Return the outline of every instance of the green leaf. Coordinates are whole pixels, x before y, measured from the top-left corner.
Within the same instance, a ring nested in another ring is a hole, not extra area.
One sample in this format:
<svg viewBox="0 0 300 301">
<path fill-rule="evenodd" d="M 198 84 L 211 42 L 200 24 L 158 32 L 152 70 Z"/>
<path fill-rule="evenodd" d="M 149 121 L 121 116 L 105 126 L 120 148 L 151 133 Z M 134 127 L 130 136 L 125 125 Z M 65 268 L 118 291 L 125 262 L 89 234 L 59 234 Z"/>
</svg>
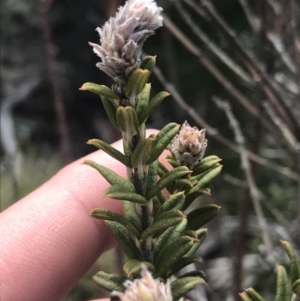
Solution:
<svg viewBox="0 0 300 301">
<path fill-rule="evenodd" d="M 109 274 L 102 271 L 100 271 L 93 276 L 93 280 L 100 286 L 108 290 L 109 291 L 117 291 L 124 292 L 125 290 L 125 288 L 123 284 L 127 279 L 126 277 L 118 275 L 113 274 Z"/>
<path fill-rule="evenodd" d="M 150 72 L 146 69 L 142 70 L 143 69 L 136 69 L 130 76 L 127 83 L 125 87 L 125 93 L 129 99 L 131 95 L 136 96 L 140 94 L 144 88 L 150 76 Z"/>
<path fill-rule="evenodd" d="M 158 169 L 158 161 L 156 160 L 151 164 L 149 165 L 147 178 L 146 179 L 146 193 L 154 186 L 157 181 Z"/>
<path fill-rule="evenodd" d="M 145 261 L 135 260 L 137 259 L 131 259 L 126 262 L 123 267 L 123 270 L 127 275 L 129 277 L 132 275 L 139 275 L 142 269 L 142 265 L 145 265 L 150 272 L 155 272 L 155 268 L 153 264 L 149 262 Z"/>
<path fill-rule="evenodd" d="M 116 114 L 117 108 L 115 104 L 110 100 L 108 98 L 102 97 L 101 99 L 105 110 L 110 120 L 117 129 L 120 130 L 117 124 Z"/>
<path fill-rule="evenodd" d="M 178 132 L 180 127 L 180 125 L 175 123 L 169 123 L 157 134 L 155 143 L 151 157 L 147 163 L 150 164 L 159 158 L 159 157 Z"/>
<path fill-rule="evenodd" d="M 162 177 L 167 173 L 170 171 L 165 167 L 165 165 L 159 161 L 158 169 L 158 173 L 160 177 Z"/>
<path fill-rule="evenodd" d="M 134 167 L 138 167 L 143 165 L 147 162 L 151 155 L 153 147 L 155 140 L 155 139 L 152 135 L 138 143 L 135 149 L 132 154 L 131 161 L 132 166 Z"/>
<path fill-rule="evenodd" d="M 116 173 L 108 168 L 107 168 L 102 165 L 98 164 L 95 162 L 91 160 L 85 160 L 84 163 L 85 164 L 90 166 L 96 169 L 107 181 L 109 183 L 112 185 L 118 185 L 122 186 L 126 189 L 130 191 L 135 192 L 135 189 L 132 183 L 128 180 L 120 176 Z"/>
<path fill-rule="evenodd" d="M 286 241 L 281 240 L 280 242 L 281 242 L 284 247 L 285 248 L 290 260 L 290 273 L 291 281 L 292 283 L 298 279 L 300 278 L 300 264 L 296 255 L 291 245 Z"/>
<path fill-rule="evenodd" d="M 140 222 L 139 218 L 136 213 L 133 207 L 134 205 L 135 204 L 129 201 L 123 201 L 123 206 L 124 216 L 133 223 L 136 227 L 136 228 L 140 230 Z"/>
<path fill-rule="evenodd" d="M 179 192 L 173 195 L 168 199 L 164 203 L 160 208 L 161 209 L 157 212 L 156 217 L 165 212 L 170 210 L 175 209 L 181 210 L 185 200 L 184 192 Z"/>
<path fill-rule="evenodd" d="M 138 97 L 137 105 L 136 110 L 137 115 L 139 120 L 140 120 L 140 113 L 141 115 L 143 111 L 145 111 L 148 106 L 150 94 L 151 88 L 151 84 L 149 83 L 147 84 L 146 84 L 143 90 Z"/>
<path fill-rule="evenodd" d="M 141 235 L 141 239 L 145 239 L 150 236 L 155 236 L 168 228 L 180 223 L 184 218 L 185 220 L 185 215 L 180 211 L 175 209 L 169 211 L 162 214 L 156 219 L 154 220 L 152 225 L 151 225 L 147 228 L 145 230 Z"/>
<path fill-rule="evenodd" d="M 200 174 L 213 167 L 222 160 L 218 157 L 214 155 L 213 155 L 206 157 L 201 160 L 193 169 L 192 177 L 193 176 Z"/>
<path fill-rule="evenodd" d="M 139 124 L 146 122 L 146 121 L 150 115 L 159 105 L 164 99 L 165 98 L 171 94 L 169 93 L 164 91 L 159 93 L 158 93 L 149 103 L 146 109 L 142 111 L 141 112 L 138 116 L 139 118 Z"/>
<path fill-rule="evenodd" d="M 103 85 L 99 85 L 91 83 L 86 83 L 79 89 L 82 90 L 87 90 L 92 92 L 100 96 L 104 107 L 107 114 L 109 118 L 113 124 L 117 129 L 119 129 L 117 124 L 116 115 L 117 105 L 115 104 L 119 102 L 119 97 L 112 90 L 107 87 Z"/>
<path fill-rule="evenodd" d="M 136 259 L 140 260 L 142 259 L 139 251 L 135 244 L 134 240 L 132 238 L 132 233 L 131 233 L 122 225 L 117 222 L 113 221 L 105 221 L 105 222 L 111 230 L 125 253 L 128 257 L 130 259 Z"/>
<path fill-rule="evenodd" d="M 194 256 L 194 255 L 199 248 L 201 246 L 205 239 L 207 234 L 207 229 L 200 229 L 196 231 L 195 232 L 197 236 L 198 241 L 196 241 L 190 250 L 186 255 L 188 257 Z"/>
<path fill-rule="evenodd" d="M 209 195 L 210 195 L 210 189 L 208 188 L 204 188 L 197 190 L 196 190 L 192 193 L 190 193 L 190 191 L 193 187 L 187 191 L 187 195 L 185 199 L 185 203 L 182 209 L 182 210 L 186 210 L 193 202 L 196 198 L 204 194 Z"/>
<path fill-rule="evenodd" d="M 161 205 L 165 203 L 167 199 L 167 198 L 164 192 L 162 191 L 161 191 L 157 194 L 156 198 L 157 197 L 160 202 Z"/>
<path fill-rule="evenodd" d="M 127 135 L 132 136 L 136 135 L 138 131 L 138 121 L 136 113 L 134 109 L 130 106 L 123 107 L 121 106 L 117 108 L 116 115 L 117 123 L 118 127 L 121 131 Z"/>
<path fill-rule="evenodd" d="M 151 199 L 152 198 L 156 195 L 163 189 L 170 184 L 183 176 L 188 174 L 191 172 L 187 167 L 183 166 L 181 166 L 170 171 L 161 178 L 152 188 L 147 194 L 147 199 Z"/>
<path fill-rule="evenodd" d="M 177 278 L 180 278 L 192 276 L 201 277 L 201 278 L 206 276 L 204 272 L 201 270 L 195 270 L 188 272 L 184 274 Z"/>
<path fill-rule="evenodd" d="M 243 292 L 239 294 L 242 300 L 243 301 L 252 301 L 252 299 L 248 296 L 246 292 Z"/>
<path fill-rule="evenodd" d="M 102 97 L 107 98 L 112 100 L 116 99 L 117 100 L 119 99 L 118 95 L 114 93 L 111 89 L 104 85 L 100 85 L 93 83 L 88 82 L 84 84 L 83 85 L 79 90 L 88 91 L 92 92 L 98 95 L 102 98 Z"/>
<path fill-rule="evenodd" d="M 188 221 L 187 230 L 197 230 L 200 228 L 216 216 L 219 211 L 221 207 L 213 204 L 209 205 L 208 205 L 200 207 L 192 211 L 187 215 Z"/>
<path fill-rule="evenodd" d="M 104 151 L 112 157 L 124 164 L 126 166 L 131 168 L 130 157 L 126 156 L 116 149 L 109 144 L 101 140 L 97 139 L 90 139 L 87 143 L 87 144 L 92 145 Z"/>
<path fill-rule="evenodd" d="M 292 289 L 294 293 L 298 298 L 299 300 L 300 298 L 300 279 L 297 279 L 292 285 Z"/>
<path fill-rule="evenodd" d="M 111 211 L 107 209 L 101 208 L 96 208 L 98 209 L 94 209 L 91 213 L 91 216 L 95 218 L 105 220 L 109 220 L 117 222 L 124 226 L 131 234 L 137 237 L 139 237 L 140 233 L 138 229 L 135 227 L 133 223 L 123 216 Z"/>
<path fill-rule="evenodd" d="M 181 236 L 174 242 L 164 249 L 164 251 L 159 253 L 159 254 L 155 262 L 156 271 L 155 275 L 159 277 L 165 278 L 165 276 L 169 269 L 178 261 L 191 249 L 193 245 L 197 240 L 192 238 L 188 236 Z"/>
<path fill-rule="evenodd" d="M 165 248 L 166 248 L 172 243 L 176 241 L 184 232 L 186 228 L 187 223 L 187 219 L 185 218 L 177 225 L 169 228 L 163 233 L 159 236 L 156 242 L 154 250 L 154 255 L 155 261 L 159 254 L 160 254 L 164 252 Z"/>
<path fill-rule="evenodd" d="M 249 288 L 245 289 L 245 291 L 248 297 L 253 301 L 265 301 L 263 297 L 252 288 Z"/>
<path fill-rule="evenodd" d="M 289 291 L 289 282 L 288 277 L 286 271 L 284 267 L 280 265 L 278 265 L 277 268 L 277 273 L 276 292 L 276 296 L 275 301 L 290 301 L 291 297 Z"/>
<path fill-rule="evenodd" d="M 151 74 L 155 66 L 156 62 L 156 56 L 145 56 L 142 61 L 140 65 L 140 66 L 141 69 L 145 69 L 149 70 L 150 74 Z"/>
<path fill-rule="evenodd" d="M 210 170 L 201 177 L 198 181 L 197 185 L 196 185 L 188 192 L 187 196 L 195 192 L 207 187 L 213 179 L 214 178 L 220 173 L 222 169 L 222 165 L 219 165 L 214 168 Z"/>
<path fill-rule="evenodd" d="M 165 158 L 166 161 L 174 168 L 179 167 L 180 165 L 177 161 L 173 156 L 174 155 L 167 155 Z"/>
<path fill-rule="evenodd" d="M 111 186 L 105 190 L 105 196 L 115 199 L 120 200 L 128 201 L 137 203 L 142 204 L 147 204 L 147 200 L 141 195 L 134 192 L 132 192 L 128 190 L 123 186 L 119 185 L 113 185 Z"/>
<path fill-rule="evenodd" d="M 173 300 L 178 300 L 182 297 L 183 297 L 189 292 L 193 289 L 194 289 L 196 285 L 201 284 L 205 284 L 205 280 L 199 277 L 182 277 L 184 278 L 179 278 L 172 282 L 171 283 L 171 288 L 172 292 Z"/>
<path fill-rule="evenodd" d="M 209 183 L 209 181 L 206 185 L 202 179 L 205 178 L 207 174 L 213 175 L 213 176 L 210 181 L 216 176 L 219 174 L 222 168 L 222 164 L 221 166 L 218 162 L 216 165 L 207 170 L 203 172 L 198 175 L 192 177 L 193 180 L 197 181 L 200 188 L 203 187 L 207 187 Z M 214 173 L 218 173 L 215 175 L 214 177 Z M 199 184 L 200 183 L 202 184 Z"/>
<path fill-rule="evenodd" d="M 179 260 L 179 261 L 174 264 L 168 272 L 166 276 L 168 278 L 169 278 L 173 275 L 178 272 L 182 269 L 188 265 L 196 262 L 201 263 L 202 261 L 203 260 L 199 257 L 184 257 Z M 193 276 L 195 276 L 194 274 Z"/>
</svg>

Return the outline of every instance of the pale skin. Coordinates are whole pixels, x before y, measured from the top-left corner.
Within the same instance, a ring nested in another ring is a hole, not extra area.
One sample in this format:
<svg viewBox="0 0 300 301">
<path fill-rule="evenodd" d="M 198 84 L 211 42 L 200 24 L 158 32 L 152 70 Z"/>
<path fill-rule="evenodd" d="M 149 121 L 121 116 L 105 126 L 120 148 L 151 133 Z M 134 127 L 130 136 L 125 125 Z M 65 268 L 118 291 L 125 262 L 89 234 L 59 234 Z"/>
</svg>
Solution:
<svg viewBox="0 0 300 301">
<path fill-rule="evenodd" d="M 125 177 L 126 171 L 124 166 L 101 151 L 97 151 L 68 165 L 42 186 L 0 214 L 0 300 L 7 301 L 40 301 L 50 301 L 61 300 L 87 271 L 101 254 L 113 246 L 115 242 L 110 232 L 106 227 L 103 221 L 92 218 L 89 214 L 93 209 L 100 207 L 106 208 L 122 214 L 122 202 L 103 197 L 104 190 L 110 186 L 103 177 L 94 169 L 81 163 L 86 159 L 93 160 L 111 169 Z M 112 145 L 121 151 L 122 142 L 118 141 Z M 151 130 L 147 132 L 147 136 L 158 131 Z M 107 301 L 110 299 L 101 299 L 101 301 Z"/>
</svg>

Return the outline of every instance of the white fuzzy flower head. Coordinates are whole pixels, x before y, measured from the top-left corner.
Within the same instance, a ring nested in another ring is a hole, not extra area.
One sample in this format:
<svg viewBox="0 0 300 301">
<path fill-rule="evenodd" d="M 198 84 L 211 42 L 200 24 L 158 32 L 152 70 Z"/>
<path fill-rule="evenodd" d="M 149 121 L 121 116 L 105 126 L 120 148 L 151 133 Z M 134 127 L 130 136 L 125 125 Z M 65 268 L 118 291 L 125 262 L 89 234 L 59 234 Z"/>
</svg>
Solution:
<svg viewBox="0 0 300 301">
<path fill-rule="evenodd" d="M 195 127 L 190 126 L 186 120 L 182 126 L 180 132 L 174 138 L 171 146 L 171 150 L 177 161 L 181 165 L 187 166 L 190 170 L 203 158 L 207 145 L 207 139 L 205 139 L 205 129 L 199 130 Z"/>
<path fill-rule="evenodd" d="M 102 28 L 98 28 L 96 29 L 100 36 L 100 45 L 92 43 L 88 43 L 93 47 L 93 51 L 101 58 L 101 62 L 97 63 L 97 67 L 112 77 L 119 86 L 124 86 L 129 76 L 135 69 L 139 68 L 140 62 L 140 58 L 142 47 L 146 39 L 153 34 L 156 29 L 162 26 L 163 20 L 162 15 L 161 17 L 162 8 L 158 7 L 154 0 L 128 0 L 124 6 L 119 8 L 115 17 L 111 17 L 104 25 Z"/>
<path fill-rule="evenodd" d="M 123 293 L 119 292 L 112 292 L 111 297 L 111 301 L 173 301 L 172 297 L 170 285 L 169 281 L 165 284 L 157 280 L 154 280 L 151 274 L 147 269 L 145 265 L 142 265 L 141 278 L 133 281 L 126 281 L 124 284 L 127 290 Z"/>
</svg>

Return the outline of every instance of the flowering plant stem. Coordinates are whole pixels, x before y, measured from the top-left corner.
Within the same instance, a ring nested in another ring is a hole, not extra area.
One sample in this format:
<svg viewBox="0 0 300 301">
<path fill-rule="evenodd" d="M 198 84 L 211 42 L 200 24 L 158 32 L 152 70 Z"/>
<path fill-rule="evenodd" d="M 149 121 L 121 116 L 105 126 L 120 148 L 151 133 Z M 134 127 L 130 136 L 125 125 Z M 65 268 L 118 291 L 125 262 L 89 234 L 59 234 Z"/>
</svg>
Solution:
<svg viewBox="0 0 300 301">
<path fill-rule="evenodd" d="M 92 83 L 85 83 L 80 89 L 90 91 L 100 96 L 107 114 L 114 126 L 122 133 L 124 153 L 120 152 L 105 142 L 97 139 L 92 139 L 87 142 L 101 149 L 124 164 L 127 170 L 127 180 L 121 177 L 113 171 L 92 161 L 84 162 L 96 169 L 111 185 L 105 192 L 105 196 L 123 201 L 124 209 L 124 216 L 115 213 L 103 208 L 94 209 L 91 213 L 93 217 L 104 220 L 115 236 L 128 258 L 123 267 L 125 275 L 117 275 L 98 272 L 94 277 L 95 282 L 112 292 L 112 300 L 131 301 L 139 300 L 164 301 L 179 300 L 198 284 L 203 283 L 202 270 L 188 273 L 171 282 L 169 278 L 186 266 L 199 260 L 195 253 L 206 237 L 206 229 L 201 228 L 217 214 L 220 207 L 216 205 L 201 206 L 186 215 L 184 211 L 202 194 L 210 194 L 209 184 L 221 171 L 220 159 L 216 156 L 210 156 L 203 158 L 207 144 L 205 129 L 199 130 L 185 122 L 180 129 L 180 125 L 173 123 L 168 124 L 156 135 L 146 136 L 146 121 L 150 115 L 169 94 L 168 92 L 160 92 L 150 100 L 151 85 L 148 81 L 156 62 L 156 57 L 148 56 L 140 58 L 142 46 L 147 38 L 153 34 L 156 29 L 162 26 L 161 10 L 153 0 L 128 0 L 124 6 L 120 7 L 115 17 L 108 20 L 102 28 L 97 28 L 100 38 L 101 45 L 90 43 L 94 51 L 102 60 L 96 65 L 114 79 L 112 88 Z M 165 148 L 171 153 L 165 158 L 172 168 L 168 169 L 158 160 Z M 141 272 L 142 279 L 138 280 Z"/>
<path fill-rule="evenodd" d="M 214 155 L 203 157 L 207 146 L 204 129 L 199 130 L 191 126 L 185 121 L 181 127 L 175 123 L 168 124 L 156 135 L 146 136 L 146 122 L 149 116 L 170 93 L 160 92 L 150 100 L 151 86 L 148 81 L 156 62 L 156 57 L 150 56 L 140 58 L 142 47 L 146 39 L 153 34 L 156 29 L 162 26 L 161 10 L 153 0 L 128 0 L 124 6 L 119 8 L 116 17 L 109 19 L 102 28 L 97 28 L 100 38 L 101 45 L 90 43 L 94 51 L 102 60 L 96 65 L 114 79 L 112 88 L 92 83 L 85 83 L 80 89 L 90 91 L 99 95 L 109 118 L 114 126 L 122 133 L 124 150 L 123 154 L 102 140 L 92 139 L 87 142 L 97 147 L 122 163 L 127 168 L 127 179 L 123 178 L 113 171 L 93 161 L 84 162 L 96 169 L 111 185 L 105 192 L 104 196 L 123 201 L 124 216 L 103 208 L 96 208 L 91 213 L 92 217 L 104 220 L 120 244 L 127 258 L 123 267 L 124 275 L 110 274 L 100 271 L 93 278 L 96 283 L 112 292 L 111 301 L 175 301 L 181 299 L 198 284 L 204 283 L 203 272 L 198 270 L 187 273 L 172 281 L 171 277 L 189 264 L 202 261 L 195 255 L 206 236 L 206 230 L 202 227 L 217 215 L 220 207 L 213 204 L 198 207 L 185 214 L 185 210 L 202 194 L 210 194 L 209 183 L 221 172 L 220 158 Z M 290 259 L 291 272 L 292 296 L 289 290 L 287 274 L 283 266 L 277 266 L 277 278 L 276 301 L 300 300 L 300 265 L 294 251 L 288 242 L 282 241 Z M 260 301 L 264 300 L 254 289 L 250 288 L 239 294 L 244 301 Z M 168 168 L 158 160 L 165 148 L 171 153 L 164 158 L 172 168 Z"/>
</svg>

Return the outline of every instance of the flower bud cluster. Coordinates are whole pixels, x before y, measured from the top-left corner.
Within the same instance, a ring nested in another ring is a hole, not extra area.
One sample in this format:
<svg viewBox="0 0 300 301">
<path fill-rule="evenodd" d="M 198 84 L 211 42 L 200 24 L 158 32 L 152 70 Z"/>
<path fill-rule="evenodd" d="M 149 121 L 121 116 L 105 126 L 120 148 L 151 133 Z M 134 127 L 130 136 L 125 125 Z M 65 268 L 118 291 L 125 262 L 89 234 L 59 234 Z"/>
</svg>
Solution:
<svg viewBox="0 0 300 301">
<path fill-rule="evenodd" d="M 163 22 L 163 19 L 161 15 L 162 8 L 158 7 L 154 0 L 128 0 L 124 6 L 120 7 L 115 17 L 110 18 L 104 25 L 103 28 L 98 28 L 96 29 L 100 36 L 100 41 L 101 45 L 89 43 L 93 48 L 93 51 L 100 57 L 102 62 L 97 63 L 97 67 L 112 77 L 118 85 L 123 86 L 125 85 L 130 74 L 140 66 L 140 57 L 143 44 L 148 37 L 154 34 L 154 30 L 162 26 Z"/>
<path fill-rule="evenodd" d="M 189 169 L 193 169 L 194 166 L 203 158 L 207 145 L 207 139 L 205 139 L 205 129 L 199 130 L 195 127 L 190 126 L 186 120 L 182 126 L 180 132 L 174 138 L 171 146 L 171 150 L 177 161 L 181 165 L 187 166 Z"/>
<path fill-rule="evenodd" d="M 112 300 L 125 301 L 173 301 L 171 292 L 170 283 L 168 282 L 165 284 L 156 280 L 154 280 L 151 274 L 147 269 L 145 265 L 142 265 L 141 278 L 133 281 L 126 281 L 124 285 L 125 285 L 126 289 L 125 293 L 113 292 L 111 295 Z"/>
</svg>

